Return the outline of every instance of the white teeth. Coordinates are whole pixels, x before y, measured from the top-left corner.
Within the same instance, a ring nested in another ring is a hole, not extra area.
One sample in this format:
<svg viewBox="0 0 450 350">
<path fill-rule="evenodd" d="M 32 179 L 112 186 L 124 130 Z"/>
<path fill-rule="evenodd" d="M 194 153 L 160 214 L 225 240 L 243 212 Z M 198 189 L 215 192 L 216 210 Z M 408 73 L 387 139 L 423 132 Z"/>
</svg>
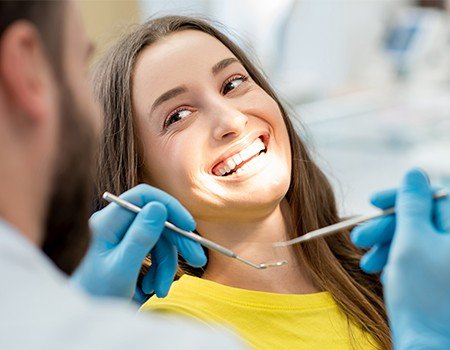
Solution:
<svg viewBox="0 0 450 350">
<path fill-rule="evenodd" d="M 262 160 L 265 154 L 261 154 L 261 155 L 251 159 L 249 162 L 244 164 L 239 170 L 244 171 L 248 171 L 248 170 L 253 168 L 259 164 Z"/>
<path fill-rule="evenodd" d="M 230 169 L 234 169 L 236 166 L 236 164 L 232 158 L 228 158 L 230 159 L 227 159 L 225 163 L 226 163 L 226 167 L 227 165 Z"/>
<path fill-rule="evenodd" d="M 217 170 L 215 170 L 215 175 L 224 175 L 228 173 L 242 163 L 248 160 L 253 157 L 258 155 L 265 150 L 265 145 L 262 140 L 258 138 L 251 144 L 240 152 L 225 160 Z M 236 170 L 237 175 L 244 170 L 248 168 L 246 163 L 241 168 Z M 253 163 L 253 160 L 250 162 Z"/>
<path fill-rule="evenodd" d="M 252 155 L 252 148 L 251 146 L 247 148 L 246 148 L 240 152 L 240 155 L 242 160 L 246 160 L 250 158 Z"/>
<path fill-rule="evenodd" d="M 247 160 L 260 152 L 265 149 L 265 146 L 263 142 L 259 138 L 248 147 L 242 151 L 240 153 L 241 157 L 243 161 Z"/>
<path fill-rule="evenodd" d="M 232 158 L 236 165 L 238 165 L 243 161 L 241 156 L 239 155 L 241 154 L 237 154 L 232 157 Z"/>
</svg>

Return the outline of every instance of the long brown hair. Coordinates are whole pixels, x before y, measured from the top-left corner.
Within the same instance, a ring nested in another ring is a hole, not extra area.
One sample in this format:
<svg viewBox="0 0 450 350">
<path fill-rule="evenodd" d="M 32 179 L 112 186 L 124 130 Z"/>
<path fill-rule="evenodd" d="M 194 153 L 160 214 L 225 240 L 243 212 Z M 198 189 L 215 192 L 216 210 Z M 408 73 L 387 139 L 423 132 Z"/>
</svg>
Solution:
<svg viewBox="0 0 450 350">
<path fill-rule="evenodd" d="M 292 154 L 292 179 L 286 198 L 289 204 L 294 227 L 289 238 L 293 238 L 312 230 L 339 222 L 333 191 L 325 176 L 312 160 L 310 155 L 294 128 L 283 105 L 261 72 L 239 47 L 206 20 L 182 16 L 168 16 L 154 19 L 136 27 L 132 32 L 124 36 L 98 63 L 94 72 L 94 88 L 106 114 L 104 135 L 99 157 L 98 190 L 120 193 L 138 184 L 141 172 L 140 149 L 133 121 L 133 110 L 131 100 L 132 77 L 134 64 L 140 52 L 146 47 L 175 32 L 190 29 L 202 31 L 214 37 L 224 44 L 237 58 L 243 65 L 254 81 L 270 95 L 278 103 L 288 130 Z M 387 349 L 392 347 L 382 296 L 382 290 L 378 277 L 364 274 L 359 267 L 359 260 L 362 254 L 350 242 L 348 234 L 337 234 L 324 239 L 319 239 L 296 249 L 296 255 L 307 263 L 311 270 L 315 283 L 321 288 L 330 292 L 340 307 L 349 318 L 374 337 L 380 347 Z"/>
</svg>

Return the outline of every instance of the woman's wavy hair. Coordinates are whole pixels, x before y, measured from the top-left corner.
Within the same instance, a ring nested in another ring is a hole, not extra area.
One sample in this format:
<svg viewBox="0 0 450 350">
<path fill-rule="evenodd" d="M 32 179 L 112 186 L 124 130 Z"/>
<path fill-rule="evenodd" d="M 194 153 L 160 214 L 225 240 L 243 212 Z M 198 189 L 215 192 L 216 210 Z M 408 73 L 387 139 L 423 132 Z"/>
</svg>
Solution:
<svg viewBox="0 0 450 350">
<path fill-rule="evenodd" d="M 142 155 L 133 119 L 133 112 L 131 95 L 133 70 L 137 58 L 142 50 L 173 33 L 185 30 L 196 30 L 209 34 L 225 45 L 243 65 L 254 81 L 276 101 L 282 113 L 289 134 L 292 156 L 292 164 L 291 183 L 285 198 L 289 204 L 294 227 L 289 238 L 294 238 L 316 229 L 335 223 L 339 221 L 334 195 L 330 184 L 322 172 L 313 161 L 303 142 L 297 134 L 285 108 L 263 74 L 242 50 L 225 35 L 208 21 L 200 18 L 183 16 L 167 16 L 150 20 L 136 27 L 122 38 L 96 65 L 93 76 L 94 90 L 105 112 L 105 128 L 99 153 L 97 185 L 99 195 L 103 191 L 121 193 L 138 184 L 142 174 Z M 349 239 L 348 231 L 304 244 L 301 249 L 295 246 L 297 258 L 305 261 L 311 270 L 314 281 L 319 287 L 330 292 L 339 306 L 350 320 L 372 335 L 382 349 L 391 349 L 390 334 L 382 296 L 382 289 L 378 276 L 368 275 L 362 272 L 358 265 L 362 252 L 356 249 Z M 184 271 L 201 277 L 202 270 L 190 270 L 185 266 Z"/>
</svg>

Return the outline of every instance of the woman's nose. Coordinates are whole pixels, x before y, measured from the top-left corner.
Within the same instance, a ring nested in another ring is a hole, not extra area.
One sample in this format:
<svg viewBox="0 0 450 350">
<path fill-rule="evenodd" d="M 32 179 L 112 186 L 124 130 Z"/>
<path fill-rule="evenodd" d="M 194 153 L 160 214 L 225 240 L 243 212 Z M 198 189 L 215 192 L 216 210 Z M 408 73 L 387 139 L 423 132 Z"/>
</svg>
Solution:
<svg viewBox="0 0 450 350">
<path fill-rule="evenodd" d="M 221 111 L 220 114 L 214 117 L 214 125 L 213 134 L 214 138 L 220 141 L 226 138 L 234 138 L 240 135 L 244 131 L 246 126 L 248 122 L 248 117 L 240 111 L 232 109 L 234 110 Z"/>
</svg>

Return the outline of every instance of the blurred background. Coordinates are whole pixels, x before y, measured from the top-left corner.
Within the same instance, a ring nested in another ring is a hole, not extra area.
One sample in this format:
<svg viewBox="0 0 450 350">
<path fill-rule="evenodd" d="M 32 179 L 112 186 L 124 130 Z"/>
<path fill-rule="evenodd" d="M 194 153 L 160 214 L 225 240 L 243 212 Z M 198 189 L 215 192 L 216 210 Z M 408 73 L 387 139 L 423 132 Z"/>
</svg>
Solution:
<svg viewBox="0 0 450 350">
<path fill-rule="evenodd" d="M 90 36 L 98 46 L 97 55 L 101 54 L 119 35 L 133 24 L 152 17 L 170 14 L 201 15 L 223 23 L 227 30 L 242 47 L 259 58 L 261 66 L 278 92 L 292 107 L 295 112 L 293 116 L 301 134 L 307 141 L 316 158 L 333 183 L 342 215 L 365 213 L 372 210 L 367 198 L 376 190 L 398 186 L 404 172 L 412 166 L 420 166 L 428 172 L 433 182 L 450 185 L 450 0 L 423 1 L 415 0 L 165 0 L 90 1 L 80 1 L 82 13 Z"/>
</svg>

